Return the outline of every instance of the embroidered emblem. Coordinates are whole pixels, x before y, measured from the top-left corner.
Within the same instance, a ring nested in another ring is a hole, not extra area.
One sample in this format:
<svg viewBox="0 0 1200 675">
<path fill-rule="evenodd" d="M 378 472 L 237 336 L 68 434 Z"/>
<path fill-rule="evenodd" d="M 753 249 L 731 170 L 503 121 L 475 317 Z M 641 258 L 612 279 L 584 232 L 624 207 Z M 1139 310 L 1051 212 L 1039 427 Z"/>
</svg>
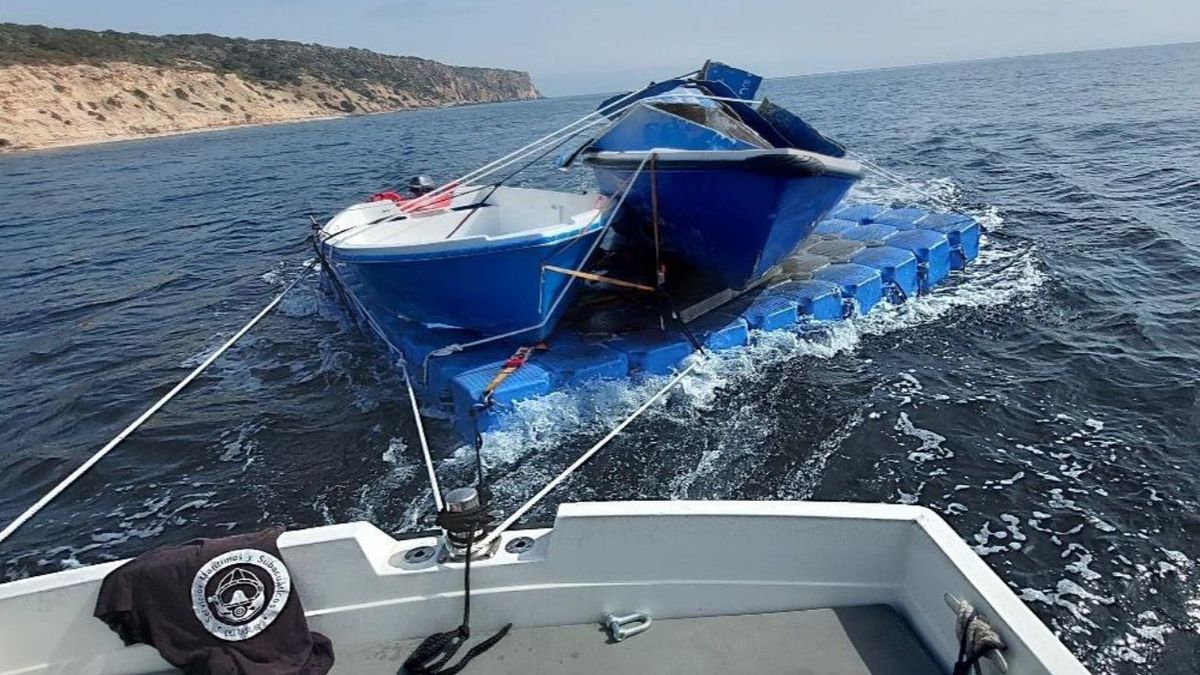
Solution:
<svg viewBox="0 0 1200 675">
<path fill-rule="evenodd" d="M 230 641 L 240 641 L 253 637 L 268 627 L 282 611 L 290 594 L 290 575 L 283 563 L 273 555 L 257 549 L 240 549 L 225 553 L 207 562 L 194 576 L 191 591 L 193 611 L 206 630 L 219 639 Z"/>
</svg>

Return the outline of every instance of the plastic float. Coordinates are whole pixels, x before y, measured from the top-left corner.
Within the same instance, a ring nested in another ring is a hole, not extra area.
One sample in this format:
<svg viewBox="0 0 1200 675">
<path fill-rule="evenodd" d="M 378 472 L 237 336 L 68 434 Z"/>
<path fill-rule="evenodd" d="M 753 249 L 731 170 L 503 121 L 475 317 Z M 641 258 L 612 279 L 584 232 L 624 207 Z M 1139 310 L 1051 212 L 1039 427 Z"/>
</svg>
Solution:
<svg viewBox="0 0 1200 675">
<path fill-rule="evenodd" d="M 334 281 L 353 309 L 410 369 L 419 399 L 452 415 L 455 428 L 468 440 L 478 432 L 502 429 L 505 418 L 518 402 L 577 387 L 591 380 L 633 378 L 674 373 L 699 345 L 710 352 L 742 347 L 754 339 L 755 331 L 803 330 L 869 313 L 882 303 L 901 304 L 944 283 L 953 271 L 962 270 L 979 255 L 981 227 L 972 217 L 956 213 L 936 213 L 913 207 L 890 208 L 879 204 L 848 204 L 835 209 L 764 283 L 746 293 L 715 303 L 701 299 L 692 307 L 680 307 L 686 329 L 661 321 L 657 309 L 636 303 L 637 295 L 596 288 L 585 289 L 556 329 L 541 342 L 502 341 L 470 346 L 480 336 L 465 330 L 431 328 L 393 316 L 369 315 L 366 303 L 354 298 L 345 268 L 332 270 Z M 492 404 L 483 409 L 477 405 L 487 393 Z"/>
</svg>

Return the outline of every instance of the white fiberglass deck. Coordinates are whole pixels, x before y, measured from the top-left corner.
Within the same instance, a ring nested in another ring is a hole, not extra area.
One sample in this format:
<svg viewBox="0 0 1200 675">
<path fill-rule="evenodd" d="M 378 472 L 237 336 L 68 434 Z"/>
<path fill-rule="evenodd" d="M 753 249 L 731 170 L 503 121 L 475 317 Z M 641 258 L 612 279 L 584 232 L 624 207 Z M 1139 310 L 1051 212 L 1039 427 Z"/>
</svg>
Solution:
<svg viewBox="0 0 1200 675">
<path fill-rule="evenodd" d="M 425 253 L 483 244 L 494 245 L 532 241 L 575 233 L 595 224 L 606 199 L 598 194 L 583 194 L 524 188 L 501 187 L 489 196 L 491 188 L 474 186 L 453 201 L 455 209 L 405 214 L 391 203 L 372 202 L 353 206 L 334 217 L 323 230 L 333 236 L 329 241 L 335 249 L 343 252 L 402 253 Z M 484 204 L 476 202 L 487 197 Z"/>
<path fill-rule="evenodd" d="M 889 669 L 862 640 L 874 630 L 890 636 L 878 646 L 916 664 L 922 652 L 947 674 L 956 655 L 955 617 L 942 599 L 947 592 L 969 601 L 989 620 L 1009 646 L 1003 654 L 1013 675 L 1078 674 L 1087 672 L 1038 619 L 938 516 L 925 509 L 912 506 L 790 502 L 623 502 L 562 505 L 553 528 L 504 533 L 498 554 L 472 567 L 472 632 L 481 638 L 512 622 L 515 633 L 469 666 L 467 673 L 507 672 L 488 658 L 520 654 L 527 672 L 679 672 L 670 664 L 707 663 L 714 653 L 692 648 L 690 642 L 722 625 L 743 649 L 768 650 L 745 668 L 728 662 L 727 672 L 772 672 L 773 664 L 794 662 L 793 672 L 911 673 Z M 438 543 L 433 537 L 397 541 L 369 524 L 356 523 L 285 533 L 279 543 L 296 589 L 301 593 L 311 628 L 331 637 L 343 673 L 394 672 L 410 646 L 430 634 L 455 628 L 461 618 L 461 564 L 404 561 L 406 551 Z M 104 675 L 162 672 L 166 666 L 152 648 L 126 646 L 91 614 L 100 582 L 115 562 L 0 585 L 0 674 L 81 673 Z M 648 631 L 611 647 L 590 639 L 606 615 L 645 612 L 655 621 Z M 776 639 L 802 627 L 824 639 Z M 512 554 L 503 546 L 524 535 L 533 546 Z M 821 662 L 846 668 L 841 671 L 816 669 Z M 579 669 L 558 662 L 570 658 L 580 661 Z"/>
<path fill-rule="evenodd" d="M 931 675 L 941 670 L 899 613 L 884 604 L 858 607 L 662 620 L 653 622 L 645 633 L 614 643 L 598 623 L 513 630 L 492 649 L 473 660 L 465 672 L 483 675 L 527 675 L 531 673 L 576 673 L 588 675 L 644 674 L 669 675 L 727 675 L 731 673 L 790 673 L 830 675 Z M 409 640 L 370 645 L 338 657 L 338 669 L 362 675 L 393 675 L 420 641 Z M 462 649 L 460 654 L 489 635 L 477 634 Z"/>
</svg>

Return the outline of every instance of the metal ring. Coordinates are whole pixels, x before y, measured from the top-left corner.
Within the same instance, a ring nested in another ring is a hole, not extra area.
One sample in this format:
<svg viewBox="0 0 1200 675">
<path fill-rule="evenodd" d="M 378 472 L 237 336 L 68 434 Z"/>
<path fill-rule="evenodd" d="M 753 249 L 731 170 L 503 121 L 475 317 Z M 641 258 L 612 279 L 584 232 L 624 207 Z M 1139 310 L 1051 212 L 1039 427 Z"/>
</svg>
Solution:
<svg viewBox="0 0 1200 675">
<path fill-rule="evenodd" d="M 405 562 L 412 564 L 417 564 L 429 561 L 433 558 L 434 552 L 434 548 L 429 546 L 421 546 L 408 550 L 404 555 Z"/>
<path fill-rule="evenodd" d="M 522 553 L 531 549 L 534 545 L 534 541 L 531 537 L 522 536 L 511 539 L 505 544 L 505 551 L 509 553 L 516 554 Z"/>
</svg>

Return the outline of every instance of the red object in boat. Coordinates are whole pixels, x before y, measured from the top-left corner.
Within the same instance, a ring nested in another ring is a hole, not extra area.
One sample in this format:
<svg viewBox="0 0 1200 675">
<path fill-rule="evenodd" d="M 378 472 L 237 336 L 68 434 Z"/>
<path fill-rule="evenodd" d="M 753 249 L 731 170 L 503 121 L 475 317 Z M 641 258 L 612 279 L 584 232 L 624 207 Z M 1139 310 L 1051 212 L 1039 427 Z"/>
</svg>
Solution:
<svg viewBox="0 0 1200 675">
<path fill-rule="evenodd" d="M 375 202 L 389 200 L 394 202 L 400 204 L 407 200 L 396 192 L 387 191 L 372 195 L 368 201 L 371 202 Z"/>
<path fill-rule="evenodd" d="M 382 192 L 372 195 L 368 201 L 375 202 L 389 200 L 397 204 L 402 210 L 423 211 L 449 209 L 453 198 L 453 189 L 449 189 L 431 198 L 417 197 L 405 197 L 395 192 L 389 191 Z M 414 207 L 405 205 L 417 200 L 421 202 Z"/>
</svg>

